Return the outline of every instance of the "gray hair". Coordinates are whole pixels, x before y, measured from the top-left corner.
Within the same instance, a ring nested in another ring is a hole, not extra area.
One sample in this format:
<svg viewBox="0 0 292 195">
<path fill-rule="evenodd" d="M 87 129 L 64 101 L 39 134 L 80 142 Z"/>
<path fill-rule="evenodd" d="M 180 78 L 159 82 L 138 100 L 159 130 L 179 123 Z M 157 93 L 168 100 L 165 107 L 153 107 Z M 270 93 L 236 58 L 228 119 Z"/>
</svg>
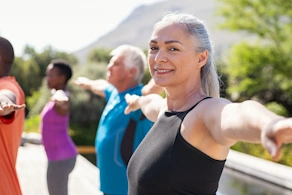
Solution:
<svg viewBox="0 0 292 195">
<path fill-rule="evenodd" d="M 137 71 L 135 78 L 136 82 L 139 83 L 140 83 L 144 75 L 144 72 L 146 68 L 146 63 L 147 63 L 145 54 L 140 48 L 130 45 L 122 45 L 111 51 L 110 55 L 120 55 L 124 56 L 124 62 L 127 69 L 129 69 L 135 67 Z"/>
<path fill-rule="evenodd" d="M 220 90 L 219 79 L 215 65 L 213 61 L 213 46 L 211 41 L 209 37 L 209 34 L 205 26 L 204 22 L 200 20 L 194 16 L 189 14 L 177 13 L 168 13 L 163 17 L 161 21 L 157 22 L 154 27 L 155 28 L 159 26 L 160 24 L 169 22 L 176 24 L 181 24 L 184 28 L 194 39 L 196 47 L 195 50 L 197 52 L 202 52 L 207 50 L 209 54 L 206 64 L 201 68 L 201 83 L 204 93 L 209 96 L 216 97 L 220 97 Z"/>
</svg>

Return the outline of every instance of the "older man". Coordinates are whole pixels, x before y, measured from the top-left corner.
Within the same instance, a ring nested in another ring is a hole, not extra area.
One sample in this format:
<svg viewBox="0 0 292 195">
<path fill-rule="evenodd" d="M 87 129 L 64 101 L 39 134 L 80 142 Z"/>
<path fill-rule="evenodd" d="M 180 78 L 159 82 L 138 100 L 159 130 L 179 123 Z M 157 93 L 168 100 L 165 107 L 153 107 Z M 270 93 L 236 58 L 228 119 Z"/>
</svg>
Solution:
<svg viewBox="0 0 292 195">
<path fill-rule="evenodd" d="M 140 109 L 128 115 L 123 114 L 127 104 L 124 96 L 128 94 L 145 95 L 151 93 L 161 93 L 163 88 L 156 86 L 152 80 L 144 87 L 141 83 L 146 65 L 146 57 L 142 50 L 136 47 L 129 45 L 122 45 L 111 52 L 112 57 L 107 67 L 107 76 L 106 80 L 99 79 L 97 80 L 90 80 L 84 77 L 78 77 L 74 83 L 86 89 L 90 90 L 94 93 L 105 98 L 107 102 L 101 117 L 97 131 L 95 144 L 98 157 L 97 162 L 100 172 L 101 191 L 107 195 L 126 195 L 128 190 L 128 185 L 126 173 L 126 169 L 130 158 L 134 151 L 152 126 L 152 122 L 145 118 Z"/>
</svg>

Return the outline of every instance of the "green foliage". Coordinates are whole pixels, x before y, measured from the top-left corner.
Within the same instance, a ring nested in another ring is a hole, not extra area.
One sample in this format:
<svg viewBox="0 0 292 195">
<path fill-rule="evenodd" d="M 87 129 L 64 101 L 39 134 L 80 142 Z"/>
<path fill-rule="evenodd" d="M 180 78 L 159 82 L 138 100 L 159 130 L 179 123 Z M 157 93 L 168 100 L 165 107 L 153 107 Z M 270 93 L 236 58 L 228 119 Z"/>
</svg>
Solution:
<svg viewBox="0 0 292 195">
<path fill-rule="evenodd" d="M 291 1 L 281 0 L 271 0 L 267 1 L 261 0 L 237 0 L 235 4 L 233 0 L 217 0 L 219 4 L 218 5 L 217 14 L 224 17 L 225 22 L 220 27 L 236 31 L 245 31 L 251 34 L 255 34 L 261 38 L 266 38 L 266 39 L 279 44 L 284 42 L 290 35 L 291 30 L 292 6 Z"/>
<path fill-rule="evenodd" d="M 40 115 L 36 115 L 34 116 L 28 117 L 25 121 L 25 123 L 24 132 L 29 133 L 31 132 L 40 133 L 39 126 L 40 128 Z"/>
<path fill-rule="evenodd" d="M 288 144 L 284 146 L 281 149 L 281 158 L 278 163 L 289 166 L 292 166 L 292 144 Z"/>
<path fill-rule="evenodd" d="M 262 146 L 261 144 L 257 144 L 244 142 L 237 142 L 236 144 L 231 147 L 233 149 L 237 151 L 238 151 L 251 155 L 268 160 L 272 160 L 270 155 L 268 153 Z"/>
<path fill-rule="evenodd" d="M 98 123 L 95 121 L 91 123 L 79 124 L 75 123 L 70 125 L 70 130 L 69 132 L 75 144 L 79 146 L 82 145 L 82 146 L 87 145 L 94 145 L 95 141 L 95 137 Z"/>
<path fill-rule="evenodd" d="M 257 94 L 260 94 L 266 101 L 272 99 L 273 93 L 280 90 L 279 88 L 281 83 L 284 79 L 281 75 L 274 70 L 274 65 L 270 61 L 271 49 L 267 47 L 262 47 L 259 45 L 255 45 L 253 46 L 243 42 L 233 47 L 230 53 L 230 57 L 228 60 L 227 64 L 223 70 L 228 75 L 229 83 L 229 87 L 227 91 L 230 94 L 238 92 L 243 99 L 239 100 L 247 99 L 251 98 Z M 274 78 L 279 78 L 275 81 Z"/>
<path fill-rule="evenodd" d="M 270 102 L 264 106 L 266 106 L 266 108 L 267 108 L 273 112 L 283 116 L 287 116 L 288 114 L 288 112 L 286 108 L 279 104 L 275 102 Z"/>
<path fill-rule="evenodd" d="M 30 106 L 30 111 L 28 115 L 29 116 L 39 115 L 44 106 L 49 100 L 50 96 L 51 98 L 51 93 L 49 89 L 48 90 L 47 85 L 46 83 L 44 78 L 40 87 L 39 91 L 33 93 L 33 95 L 26 98 L 28 106 Z"/>
<path fill-rule="evenodd" d="M 74 85 L 73 82 L 76 78 L 82 76 L 86 77 L 90 79 L 104 79 L 106 72 L 106 64 L 102 63 L 92 63 L 81 66 L 77 66 L 72 69 L 74 73 L 72 78 L 68 84 L 68 88 L 71 93 L 71 101 L 72 103 L 70 119 L 70 126 L 71 130 L 70 133 L 74 142 L 78 145 L 93 145 L 94 143 L 97 126 L 103 110 L 105 105 L 105 101 L 104 98 L 98 96 L 89 91 L 80 88 Z"/>
<path fill-rule="evenodd" d="M 81 66 L 77 66 L 73 67 L 73 73 L 74 73 L 72 77 L 71 82 L 76 78 L 80 76 L 82 76 L 86 77 L 90 79 L 105 79 L 106 77 L 106 69 L 107 63 L 103 62 L 90 62 L 92 63 L 88 63 Z"/>
<path fill-rule="evenodd" d="M 291 78 L 292 62 L 292 58 L 291 54 L 292 48 L 292 41 L 290 38 L 290 33 L 292 30 L 292 5 L 290 1 L 274 0 L 267 1 L 259 0 L 239 0 L 235 3 L 231 0 L 218 0 L 219 4 L 218 14 L 224 18 L 224 22 L 221 25 L 222 28 L 239 31 L 244 31 L 250 34 L 248 42 L 242 42 L 232 48 L 227 60 L 225 60 L 224 71 L 228 78 L 228 86 L 227 93 L 235 101 L 241 101 L 254 98 L 259 100 L 263 103 L 276 102 L 287 109 L 288 115 L 292 115 L 292 82 Z"/>
<path fill-rule="evenodd" d="M 76 57 L 73 55 L 65 53 L 67 52 L 62 52 L 54 50 L 53 48 L 49 46 L 45 48 L 44 49 L 41 53 L 37 53 L 32 47 L 28 46 L 26 46 L 24 50 L 24 56 L 26 60 L 30 60 L 37 64 L 38 65 L 40 69 L 39 75 L 42 79 L 46 74 L 46 68 L 52 59 L 56 59 L 61 58 L 59 59 L 64 59 L 70 62 L 72 66 L 73 66 L 78 63 L 78 61 Z"/>
<path fill-rule="evenodd" d="M 144 73 L 144 78 L 143 76 L 142 82 L 144 85 L 148 83 L 151 78 L 152 78 L 150 73 L 149 70 L 150 69 L 146 69 Z"/>
<path fill-rule="evenodd" d="M 36 103 L 40 98 L 41 96 L 41 92 L 39 91 L 34 91 L 32 95 L 26 98 L 26 105 L 31 108 L 34 108 Z M 30 114 L 33 115 L 37 114 L 38 113 L 40 112 L 36 112 L 32 110 L 30 110 Z"/>
<path fill-rule="evenodd" d="M 101 48 L 95 48 L 97 49 L 93 49 L 89 54 L 88 57 L 88 61 L 91 62 L 99 62 L 108 63 L 111 57 L 110 52 L 112 50 Z"/>
<path fill-rule="evenodd" d="M 11 75 L 15 76 L 18 82 L 21 86 L 26 96 L 30 96 L 33 92 L 37 90 L 40 84 L 42 78 L 38 75 L 40 75 L 40 68 L 36 62 L 30 59 L 26 60 L 21 59 L 23 58 L 16 57 L 14 62 L 13 67 L 11 71 Z"/>
<path fill-rule="evenodd" d="M 86 77 L 90 79 L 104 79 L 106 72 L 106 65 L 103 63 L 90 63 L 92 64 L 87 64 L 81 67 L 75 67 L 73 71 L 74 75 L 70 83 L 67 84 L 71 93 L 72 107 L 71 117 L 72 121 L 77 124 L 81 124 L 94 123 L 94 124 L 98 123 L 100 117 L 102 112 L 105 105 L 105 101 L 104 98 L 98 96 L 89 91 L 82 89 L 79 87 L 74 86 L 73 82 L 76 77 L 82 76 Z"/>
<path fill-rule="evenodd" d="M 261 144 L 257 144 L 244 142 L 239 142 L 237 143 L 231 147 L 231 149 L 248 154 L 256 157 L 271 161 L 273 161 L 270 154 L 263 148 Z M 278 163 L 289 166 L 292 166 L 292 144 L 286 144 L 288 145 L 284 145 L 281 149 L 281 154 L 280 159 L 278 162 Z"/>
</svg>

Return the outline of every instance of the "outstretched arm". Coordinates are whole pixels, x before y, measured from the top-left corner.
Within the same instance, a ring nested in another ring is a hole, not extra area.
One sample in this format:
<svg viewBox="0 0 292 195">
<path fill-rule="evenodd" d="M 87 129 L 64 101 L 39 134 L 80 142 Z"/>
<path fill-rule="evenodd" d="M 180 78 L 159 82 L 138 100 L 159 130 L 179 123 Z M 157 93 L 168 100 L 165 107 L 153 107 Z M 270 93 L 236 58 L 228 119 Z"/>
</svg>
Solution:
<svg viewBox="0 0 292 195">
<path fill-rule="evenodd" d="M 16 98 L 13 92 L 9 90 L 3 89 L 1 90 L 0 91 L 0 117 L 8 118 L 12 118 L 14 115 L 13 116 L 14 111 L 15 111 L 26 108 L 25 107 L 25 104 L 19 105 L 16 104 Z"/>
<path fill-rule="evenodd" d="M 104 90 L 109 83 L 105 80 L 101 79 L 95 80 L 91 80 L 85 77 L 78 77 L 74 82 L 74 84 L 80 87 L 85 89 L 90 90 L 97 95 L 104 97 L 105 95 Z"/>
<path fill-rule="evenodd" d="M 232 145 L 233 141 L 241 141 L 261 143 L 266 150 L 271 154 L 274 160 L 278 160 L 281 146 L 286 143 L 292 143 L 292 118 L 286 118 L 278 115 L 270 111 L 262 105 L 257 102 L 251 100 L 240 103 L 232 103 L 222 100 L 209 102 L 208 106 L 212 107 L 212 112 L 207 112 L 210 114 L 204 116 L 204 123 L 208 128 L 215 139 L 223 145 L 229 141 L 230 145 Z M 210 124 L 210 119 L 216 121 L 211 123 Z"/>
<path fill-rule="evenodd" d="M 152 77 L 147 84 L 142 88 L 142 94 L 143 96 L 154 93 L 155 94 L 161 94 L 164 90 L 165 89 L 161 87 L 157 85 L 156 85 Z"/>
<path fill-rule="evenodd" d="M 144 96 L 131 95 L 127 94 L 125 97 L 126 101 L 128 104 L 127 108 L 126 106 L 124 113 L 127 114 L 128 114 L 132 111 L 136 111 L 135 110 L 141 109 L 145 116 L 150 120 L 154 122 L 156 121 L 159 115 L 159 113 L 163 104 L 164 100 L 160 95 L 155 94 L 151 94 Z"/>
</svg>

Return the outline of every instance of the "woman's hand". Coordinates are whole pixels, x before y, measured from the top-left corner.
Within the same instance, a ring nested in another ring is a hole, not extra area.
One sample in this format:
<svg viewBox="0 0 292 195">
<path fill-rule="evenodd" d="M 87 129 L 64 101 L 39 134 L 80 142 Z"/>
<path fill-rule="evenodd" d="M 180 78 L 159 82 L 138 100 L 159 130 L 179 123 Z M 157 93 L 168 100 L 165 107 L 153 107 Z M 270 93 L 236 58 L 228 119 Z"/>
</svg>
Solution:
<svg viewBox="0 0 292 195">
<path fill-rule="evenodd" d="M 61 102 L 65 102 L 69 100 L 68 96 L 66 94 L 63 90 L 57 90 L 53 95 L 51 98 L 52 101 Z"/>
<path fill-rule="evenodd" d="M 292 143 L 292 118 L 284 118 L 279 120 L 273 121 L 264 128 L 261 134 L 261 139 L 263 147 L 269 152 L 275 161 L 279 160 L 280 156 L 280 150 L 283 144 L 290 143 Z"/>
<path fill-rule="evenodd" d="M 131 112 L 139 109 L 140 107 L 139 103 L 138 105 L 138 101 L 140 97 L 141 96 L 135 95 L 126 94 L 125 97 L 125 99 L 128 105 L 125 109 L 124 112 L 125 114 L 129 114 Z"/>
</svg>

